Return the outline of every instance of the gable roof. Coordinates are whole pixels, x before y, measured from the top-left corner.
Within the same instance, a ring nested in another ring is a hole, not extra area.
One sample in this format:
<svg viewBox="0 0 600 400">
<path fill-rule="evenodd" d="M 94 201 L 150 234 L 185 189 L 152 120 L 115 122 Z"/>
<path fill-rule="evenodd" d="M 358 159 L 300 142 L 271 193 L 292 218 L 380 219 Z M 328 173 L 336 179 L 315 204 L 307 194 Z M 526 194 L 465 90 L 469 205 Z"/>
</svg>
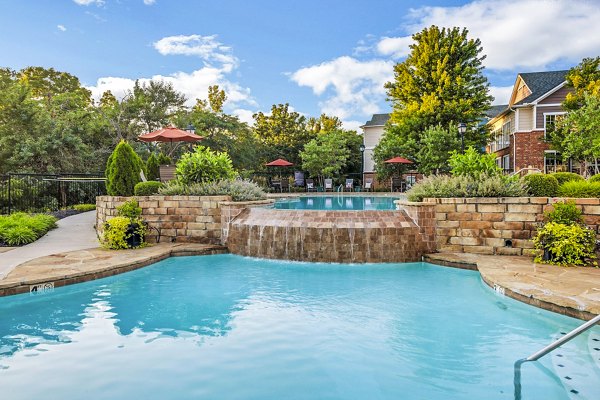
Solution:
<svg viewBox="0 0 600 400">
<path fill-rule="evenodd" d="M 390 114 L 373 114 L 372 119 L 366 122 L 366 124 L 362 126 L 364 127 L 373 126 L 382 126 L 386 124 L 390 117 Z"/>
<path fill-rule="evenodd" d="M 526 73 L 521 73 L 517 76 L 520 76 L 530 90 L 531 94 L 517 102 L 513 105 L 520 105 L 533 102 L 561 84 L 565 81 L 568 70 L 561 70 L 559 71 L 536 72 Z"/>
</svg>

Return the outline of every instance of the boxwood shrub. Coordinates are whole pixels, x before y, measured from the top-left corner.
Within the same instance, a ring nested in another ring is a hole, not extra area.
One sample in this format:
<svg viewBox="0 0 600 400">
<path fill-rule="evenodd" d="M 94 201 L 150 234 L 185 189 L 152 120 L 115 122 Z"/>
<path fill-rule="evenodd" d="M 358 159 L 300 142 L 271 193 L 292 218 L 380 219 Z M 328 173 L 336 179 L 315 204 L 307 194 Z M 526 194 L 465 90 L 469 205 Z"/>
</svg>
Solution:
<svg viewBox="0 0 600 400">
<path fill-rule="evenodd" d="M 522 179 L 525 184 L 526 184 L 528 192 L 531 196 L 538 197 L 554 197 L 558 195 L 559 187 L 558 180 L 554 176 L 547 174 L 537 173 L 525 175 Z"/>
<path fill-rule="evenodd" d="M 588 182 L 600 182 L 600 174 L 595 175 L 591 176 L 588 180 Z"/>
<path fill-rule="evenodd" d="M 148 196 L 158 194 L 160 188 L 164 186 L 161 182 L 153 181 L 149 181 L 145 182 L 140 182 L 135 185 L 134 190 L 134 196 Z"/>
<path fill-rule="evenodd" d="M 549 174 L 557 179 L 559 186 L 566 182 L 575 181 L 582 181 L 585 179 L 580 175 L 575 173 L 569 172 L 557 172 Z"/>
</svg>

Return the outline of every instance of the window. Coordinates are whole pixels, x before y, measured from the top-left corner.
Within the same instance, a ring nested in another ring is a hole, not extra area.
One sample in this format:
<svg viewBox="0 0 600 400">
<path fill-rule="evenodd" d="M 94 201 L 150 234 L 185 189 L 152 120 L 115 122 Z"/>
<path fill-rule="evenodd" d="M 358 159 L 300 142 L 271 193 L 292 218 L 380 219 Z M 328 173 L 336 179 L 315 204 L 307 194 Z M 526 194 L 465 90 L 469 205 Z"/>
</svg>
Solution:
<svg viewBox="0 0 600 400">
<path fill-rule="evenodd" d="M 557 120 L 560 119 L 561 116 L 565 114 L 564 112 L 557 112 L 555 113 L 544 113 L 544 138 L 546 138 L 548 133 L 551 133 L 554 129 L 556 125 Z"/>
<path fill-rule="evenodd" d="M 561 154 L 556 151 L 550 150 L 545 151 L 544 158 L 544 172 L 547 173 L 559 172 L 564 170 L 563 160 Z"/>
<path fill-rule="evenodd" d="M 506 172 L 511 172 L 510 160 L 510 156 L 508 155 L 504 155 L 502 158 L 502 166 L 501 166 L 505 173 Z"/>
</svg>

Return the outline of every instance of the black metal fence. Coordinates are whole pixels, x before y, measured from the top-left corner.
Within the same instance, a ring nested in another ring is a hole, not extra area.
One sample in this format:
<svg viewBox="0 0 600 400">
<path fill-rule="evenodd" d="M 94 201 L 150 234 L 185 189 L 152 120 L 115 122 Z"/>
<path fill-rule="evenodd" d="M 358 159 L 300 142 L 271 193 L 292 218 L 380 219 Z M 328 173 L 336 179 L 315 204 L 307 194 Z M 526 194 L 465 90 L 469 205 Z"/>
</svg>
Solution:
<svg viewBox="0 0 600 400">
<path fill-rule="evenodd" d="M 95 203 L 95 196 L 107 194 L 103 174 L 12 174 L 0 175 L 0 214 L 8 214 L 19 211 L 30 212 L 39 212 L 54 211 L 78 204 Z"/>
</svg>

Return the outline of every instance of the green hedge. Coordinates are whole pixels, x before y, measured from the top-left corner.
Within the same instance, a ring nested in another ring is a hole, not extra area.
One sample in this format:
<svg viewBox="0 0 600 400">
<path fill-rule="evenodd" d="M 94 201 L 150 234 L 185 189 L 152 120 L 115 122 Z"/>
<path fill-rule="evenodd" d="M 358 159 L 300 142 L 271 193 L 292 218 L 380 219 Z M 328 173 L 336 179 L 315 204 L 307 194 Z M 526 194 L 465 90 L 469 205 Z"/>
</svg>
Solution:
<svg viewBox="0 0 600 400">
<path fill-rule="evenodd" d="M 522 179 L 528 189 L 529 194 L 534 197 L 554 197 L 558 195 L 559 187 L 558 180 L 554 176 L 547 174 L 537 173 L 525 175 Z"/>
<path fill-rule="evenodd" d="M 80 212 L 84 212 L 91 211 L 96 209 L 96 205 L 94 204 L 80 204 L 72 206 L 73 209 Z"/>
<path fill-rule="evenodd" d="M 595 175 L 591 176 L 588 180 L 588 182 L 600 182 L 600 174 Z"/>
<path fill-rule="evenodd" d="M 580 175 L 575 173 L 567 172 L 557 172 L 555 173 L 551 173 L 550 175 L 555 177 L 557 179 L 559 186 L 567 182 L 574 181 L 582 181 L 585 179 Z"/>
<path fill-rule="evenodd" d="M 600 182 L 580 181 L 570 181 L 572 182 L 567 182 L 561 186 L 559 192 L 560 196 L 566 197 L 579 198 L 595 198 L 600 197 Z"/>
<path fill-rule="evenodd" d="M 29 215 L 25 213 L 16 213 L 8 216 L 0 216 L 0 241 L 10 246 L 21 246 L 33 242 L 45 234 L 50 230 L 56 227 L 56 218 L 52 216 L 44 214 L 33 215 Z"/>
<path fill-rule="evenodd" d="M 160 188 L 164 186 L 161 182 L 153 181 L 149 181 L 145 182 L 140 182 L 136 184 L 134 188 L 134 192 L 135 196 L 148 196 L 158 194 Z"/>
</svg>

